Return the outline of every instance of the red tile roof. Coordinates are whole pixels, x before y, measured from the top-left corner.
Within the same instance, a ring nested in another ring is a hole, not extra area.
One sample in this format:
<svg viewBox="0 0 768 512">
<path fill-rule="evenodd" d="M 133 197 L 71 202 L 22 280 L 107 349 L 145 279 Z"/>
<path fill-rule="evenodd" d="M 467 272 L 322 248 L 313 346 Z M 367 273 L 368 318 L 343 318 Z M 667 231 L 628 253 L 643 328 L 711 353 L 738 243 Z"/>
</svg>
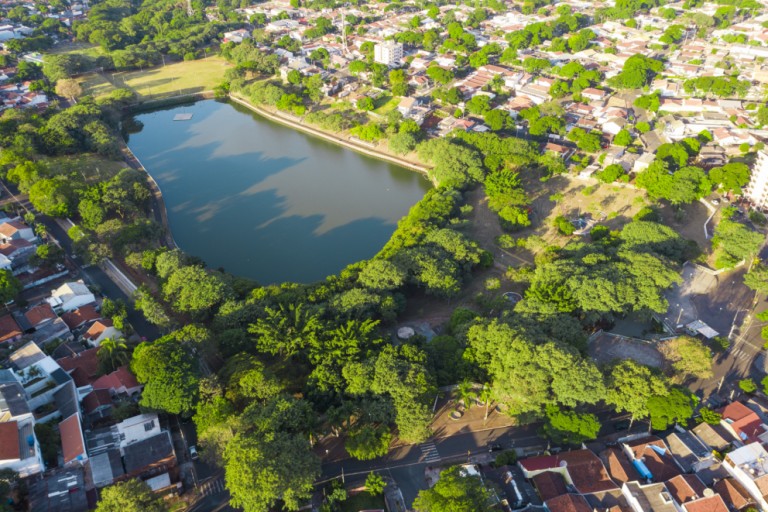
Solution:
<svg viewBox="0 0 768 512">
<path fill-rule="evenodd" d="M 682 473 L 679 468 L 673 460 L 665 443 L 659 438 L 655 436 L 647 436 L 625 444 L 630 447 L 636 459 L 644 459 L 644 463 L 653 476 L 653 481 L 660 482 L 666 481 Z M 655 446 L 666 454 L 662 455 L 650 446 Z"/>
<path fill-rule="evenodd" d="M 688 512 L 729 512 L 729 510 L 722 498 L 718 495 L 714 495 L 709 497 L 704 498 L 688 503 L 683 504 L 683 508 Z"/>
<path fill-rule="evenodd" d="M 98 378 L 93 384 L 94 389 L 106 389 L 112 391 L 117 391 L 124 387 L 128 390 L 139 387 L 139 384 L 134 375 L 129 371 L 127 366 L 124 366 L 111 373 Z"/>
<path fill-rule="evenodd" d="M 6 315 L 1 317 L 0 318 L 0 343 L 12 340 L 22 335 L 22 332 L 16 321 L 13 319 L 11 315 Z"/>
<path fill-rule="evenodd" d="M 720 410 L 724 420 L 729 420 L 729 425 L 736 433 L 742 441 L 746 441 L 753 442 L 758 441 L 758 436 L 764 433 L 765 429 L 762 426 L 762 422 L 755 412 L 750 409 L 740 402 L 733 402 Z"/>
<path fill-rule="evenodd" d="M 77 459 L 78 456 L 85 454 L 84 441 L 79 416 L 76 412 L 58 424 L 61 440 L 64 462 L 66 464 Z"/>
<path fill-rule="evenodd" d="M 543 455 L 545 456 L 532 457 L 521 460 L 519 463 L 522 468 L 527 471 L 537 471 L 555 468 L 558 467 L 558 458 L 554 455 Z"/>
<path fill-rule="evenodd" d="M 96 389 L 84 397 L 82 403 L 84 413 L 91 413 L 98 409 L 99 407 L 112 404 L 112 399 L 109 390 L 105 389 Z"/>
<path fill-rule="evenodd" d="M 716 493 L 722 497 L 726 504 L 731 504 L 735 510 L 740 510 L 754 503 L 754 501 L 746 490 L 739 482 L 732 478 L 725 478 L 715 483 L 713 487 Z"/>
<path fill-rule="evenodd" d="M 565 482 L 561 474 L 550 471 L 545 471 L 533 477 L 532 480 L 541 498 L 545 501 L 567 493 L 567 490 Z"/>
<path fill-rule="evenodd" d="M 610 478 L 601 460 L 590 450 L 585 449 L 561 453 L 557 456 L 559 460 L 558 465 L 565 464 L 574 486 L 581 494 L 588 494 L 602 492 L 620 488 Z"/>
<path fill-rule="evenodd" d="M 0 423 L 0 461 L 9 460 L 15 460 L 20 458 L 20 445 L 18 423 L 15 421 L 14 421 Z"/>
<path fill-rule="evenodd" d="M 584 497 L 580 495 L 570 494 L 565 494 L 545 501 L 546 508 L 551 512 L 592 512 L 592 509 Z"/>
<path fill-rule="evenodd" d="M 17 251 L 21 249 L 33 247 L 33 244 L 23 239 L 15 239 L 5 244 L 0 244 L 0 253 L 6 256 L 10 256 L 17 252 Z"/>
<path fill-rule="evenodd" d="M 0 224 L 0 234 L 1 234 L 7 237 L 11 236 L 21 229 L 26 229 L 30 227 L 18 220 L 14 220 Z"/>
<path fill-rule="evenodd" d="M 101 315 L 96 310 L 94 305 L 85 305 L 76 310 L 63 314 L 61 318 L 67 324 L 70 329 L 74 329 L 89 321 L 101 318 Z"/>
<path fill-rule="evenodd" d="M 50 305 L 44 302 L 30 309 L 25 313 L 25 317 L 33 327 L 37 326 L 47 320 L 55 320 L 57 316 Z"/>
<path fill-rule="evenodd" d="M 704 491 L 706 487 L 697 476 L 688 474 L 684 475 L 679 475 L 665 482 L 666 487 L 674 499 L 679 503 L 683 503 L 697 499 L 704 496 Z"/>
<path fill-rule="evenodd" d="M 724 407 L 719 411 L 723 418 L 724 419 L 735 421 L 741 420 L 752 415 L 756 415 L 756 413 L 740 402 L 736 401 L 731 403 Z"/>
<path fill-rule="evenodd" d="M 622 484 L 631 481 L 639 480 L 640 476 L 637 471 L 627 459 L 623 452 L 615 448 L 609 448 L 603 455 L 607 461 L 609 473 L 612 479 Z"/>
<path fill-rule="evenodd" d="M 86 332 L 83 336 L 86 340 L 94 341 L 98 339 L 108 328 L 113 327 L 113 322 L 109 319 L 100 319 L 95 322 Z"/>
<path fill-rule="evenodd" d="M 59 365 L 63 369 L 72 375 L 76 385 L 79 387 L 90 384 L 97 379 L 99 371 L 99 363 L 97 355 L 98 348 L 92 348 L 75 355 L 62 358 L 56 361 Z"/>
</svg>

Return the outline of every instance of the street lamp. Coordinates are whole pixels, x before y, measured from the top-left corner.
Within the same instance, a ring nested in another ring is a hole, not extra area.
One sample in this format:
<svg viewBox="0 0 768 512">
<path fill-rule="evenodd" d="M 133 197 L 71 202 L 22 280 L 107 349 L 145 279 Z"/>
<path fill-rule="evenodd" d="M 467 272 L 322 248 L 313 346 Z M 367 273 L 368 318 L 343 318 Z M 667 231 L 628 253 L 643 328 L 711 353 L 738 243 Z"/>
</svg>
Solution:
<svg viewBox="0 0 768 512">
<path fill-rule="evenodd" d="M 748 308 L 744 308 L 737 310 L 737 311 L 734 315 L 731 328 L 727 337 L 730 340 L 734 330 L 735 330 L 736 322 L 738 314 L 743 311 L 747 311 L 750 309 Z"/>
</svg>

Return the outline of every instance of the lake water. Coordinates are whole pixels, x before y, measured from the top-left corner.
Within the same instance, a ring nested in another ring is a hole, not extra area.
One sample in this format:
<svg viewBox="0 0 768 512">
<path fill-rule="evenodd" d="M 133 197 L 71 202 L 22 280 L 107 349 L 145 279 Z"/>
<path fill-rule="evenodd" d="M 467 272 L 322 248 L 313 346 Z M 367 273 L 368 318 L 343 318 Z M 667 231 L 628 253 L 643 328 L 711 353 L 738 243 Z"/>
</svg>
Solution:
<svg viewBox="0 0 768 512">
<path fill-rule="evenodd" d="M 230 273 L 254 279 L 263 284 L 286 281 L 313 282 L 335 273 L 349 264 L 375 255 L 392 234 L 398 221 L 431 185 L 421 174 L 364 156 L 265 119 L 239 105 L 209 100 L 139 114 L 133 117 L 144 126 L 129 137 L 129 146 L 162 189 L 173 236 L 181 249 L 204 260 L 212 268 L 223 268 Z M 176 114 L 193 114 L 189 121 L 173 121 Z"/>
</svg>

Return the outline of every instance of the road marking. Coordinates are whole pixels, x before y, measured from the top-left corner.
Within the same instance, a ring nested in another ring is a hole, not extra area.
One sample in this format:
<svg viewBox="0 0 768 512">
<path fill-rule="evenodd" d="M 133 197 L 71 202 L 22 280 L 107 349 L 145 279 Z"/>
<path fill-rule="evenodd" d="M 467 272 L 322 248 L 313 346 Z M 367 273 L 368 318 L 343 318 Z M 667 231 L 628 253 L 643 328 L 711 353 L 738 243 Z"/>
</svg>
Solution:
<svg viewBox="0 0 768 512">
<path fill-rule="evenodd" d="M 217 494 L 225 490 L 223 478 L 219 477 L 213 480 L 210 480 L 201 485 L 201 492 L 203 496 L 209 496 L 207 495 Z"/>
<path fill-rule="evenodd" d="M 419 445 L 419 449 L 420 449 L 422 453 L 422 457 L 419 459 L 423 462 L 431 463 L 440 461 L 441 459 L 435 443 L 430 441 Z"/>
</svg>

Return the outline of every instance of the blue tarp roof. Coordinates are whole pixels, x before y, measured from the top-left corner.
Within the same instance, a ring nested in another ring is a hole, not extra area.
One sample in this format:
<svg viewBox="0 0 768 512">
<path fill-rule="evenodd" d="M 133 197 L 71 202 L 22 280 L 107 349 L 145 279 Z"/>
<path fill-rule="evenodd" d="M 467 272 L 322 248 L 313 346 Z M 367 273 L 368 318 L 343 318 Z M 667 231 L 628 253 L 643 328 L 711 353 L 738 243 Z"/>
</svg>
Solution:
<svg viewBox="0 0 768 512">
<path fill-rule="evenodd" d="M 633 464 L 634 466 L 643 478 L 648 479 L 652 479 L 652 474 L 645 464 L 639 459 L 634 459 Z"/>
</svg>

